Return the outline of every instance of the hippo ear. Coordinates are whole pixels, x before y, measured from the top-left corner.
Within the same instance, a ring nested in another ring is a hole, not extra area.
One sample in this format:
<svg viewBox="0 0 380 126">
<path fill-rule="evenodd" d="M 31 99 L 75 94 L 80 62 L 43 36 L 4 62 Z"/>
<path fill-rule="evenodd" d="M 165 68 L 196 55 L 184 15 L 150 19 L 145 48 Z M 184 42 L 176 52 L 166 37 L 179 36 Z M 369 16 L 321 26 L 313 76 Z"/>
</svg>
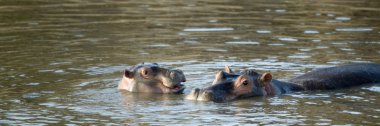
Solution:
<svg viewBox="0 0 380 126">
<path fill-rule="evenodd" d="M 230 67 L 226 65 L 224 68 L 225 72 L 228 73 L 234 73 Z"/>
<path fill-rule="evenodd" d="M 263 76 L 259 77 L 261 78 L 259 79 L 263 82 L 270 82 L 272 79 L 272 75 L 269 73 L 265 73 L 261 75 Z"/>
<path fill-rule="evenodd" d="M 128 69 L 124 71 L 124 76 L 128 78 L 133 78 L 133 72 L 128 70 Z"/>
<path fill-rule="evenodd" d="M 216 73 L 215 78 L 212 84 L 212 85 L 216 84 L 221 81 L 225 80 L 225 75 L 224 77 L 223 71 L 220 71 Z"/>
</svg>

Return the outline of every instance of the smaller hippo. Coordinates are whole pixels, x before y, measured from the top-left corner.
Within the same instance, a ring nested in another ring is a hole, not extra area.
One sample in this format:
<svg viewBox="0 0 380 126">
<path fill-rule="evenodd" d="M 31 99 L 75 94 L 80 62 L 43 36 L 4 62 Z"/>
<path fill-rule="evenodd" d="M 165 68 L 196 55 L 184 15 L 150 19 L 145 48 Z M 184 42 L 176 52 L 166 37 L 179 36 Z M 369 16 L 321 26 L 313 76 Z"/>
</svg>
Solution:
<svg viewBox="0 0 380 126">
<path fill-rule="evenodd" d="M 160 66 L 156 63 L 143 63 L 130 67 L 131 68 L 125 70 L 124 73 L 123 77 L 119 84 L 118 89 L 122 90 L 126 90 L 130 92 L 136 92 L 157 93 L 182 93 L 186 87 L 181 83 L 186 81 L 186 80 L 185 76 L 181 70 L 171 70 L 164 68 L 158 67 Z"/>
<path fill-rule="evenodd" d="M 324 90 L 339 89 L 358 85 L 374 83 L 380 83 L 380 64 L 352 64 L 348 65 L 319 69 L 291 79 L 287 82 L 275 80 L 270 73 L 259 74 L 253 70 L 245 70 L 239 74 L 232 73 L 230 69 L 227 66 L 225 72 L 218 72 L 215 77 L 214 84 L 209 87 L 202 89 L 195 88 L 197 89 L 192 90 L 190 94 L 186 96 L 186 99 L 201 101 L 205 101 L 224 102 L 240 98 L 259 96 L 270 96 L 283 94 L 297 91 L 312 90 Z"/>
</svg>

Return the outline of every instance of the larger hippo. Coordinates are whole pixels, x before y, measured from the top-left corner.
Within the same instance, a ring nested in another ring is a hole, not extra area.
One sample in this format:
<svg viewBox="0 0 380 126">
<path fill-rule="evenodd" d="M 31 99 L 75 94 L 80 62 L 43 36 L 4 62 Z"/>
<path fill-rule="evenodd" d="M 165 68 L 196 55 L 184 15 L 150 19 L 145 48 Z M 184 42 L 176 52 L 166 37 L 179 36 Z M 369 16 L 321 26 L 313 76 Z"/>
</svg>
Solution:
<svg viewBox="0 0 380 126">
<path fill-rule="evenodd" d="M 136 92 L 157 93 L 182 93 L 185 88 L 185 86 L 181 83 L 186 81 L 186 79 L 182 71 L 180 70 L 172 70 L 160 67 L 157 63 L 143 63 L 135 65 L 124 71 L 123 77 L 119 84 L 118 89 L 122 90 L 126 90 L 130 92 Z"/>
<path fill-rule="evenodd" d="M 190 94 L 186 96 L 186 99 L 204 101 L 224 102 L 243 97 L 266 96 L 270 96 L 288 93 L 297 91 L 312 90 L 324 90 L 339 89 L 359 85 L 373 83 L 380 83 L 380 64 L 352 64 L 350 65 L 346 65 L 334 67 L 319 69 L 294 78 L 286 82 L 275 80 L 270 73 L 259 74 L 253 70 L 245 70 L 239 74 L 233 73 L 229 67 L 226 67 L 226 71 L 217 73 L 212 86 L 202 89 L 193 89 Z"/>
</svg>

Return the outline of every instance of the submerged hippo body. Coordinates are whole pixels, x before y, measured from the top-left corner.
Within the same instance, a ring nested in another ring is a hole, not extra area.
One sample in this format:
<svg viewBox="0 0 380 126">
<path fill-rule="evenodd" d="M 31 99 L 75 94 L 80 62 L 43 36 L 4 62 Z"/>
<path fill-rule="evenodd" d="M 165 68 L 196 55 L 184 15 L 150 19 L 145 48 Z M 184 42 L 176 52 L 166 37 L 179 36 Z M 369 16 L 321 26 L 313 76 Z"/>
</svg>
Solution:
<svg viewBox="0 0 380 126">
<path fill-rule="evenodd" d="M 351 64 L 347 65 L 335 67 L 319 69 L 294 78 L 289 80 L 289 82 L 297 84 L 302 85 L 305 90 L 320 90 L 339 89 L 352 86 L 365 84 L 372 83 L 380 83 L 380 64 Z"/>
<path fill-rule="evenodd" d="M 322 90 L 339 89 L 359 85 L 373 83 L 380 83 L 380 64 L 352 64 L 350 65 L 346 65 L 335 67 L 319 69 L 291 79 L 287 82 L 280 81 L 273 79 L 270 73 L 259 74 L 252 70 L 246 70 L 238 74 L 232 72 L 228 66 L 224 72 L 217 72 L 213 85 L 204 89 L 194 89 L 186 98 L 191 100 L 206 101 L 223 102 L 243 97 L 266 96 L 276 95 L 298 91 L 309 90 Z"/>
<path fill-rule="evenodd" d="M 131 68 L 125 70 L 123 77 L 119 84 L 118 89 L 122 90 L 126 90 L 130 92 L 135 92 L 158 93 L 182 93 L 185 88 L 185 86 L 181 83 L 186 81 L 185 77 L 182 71 L 180 70 L 171 70 L 164 68 L 158 67 L 160 66 L 156 63 L 143 63 L 130 67 Z"/>
</svg>

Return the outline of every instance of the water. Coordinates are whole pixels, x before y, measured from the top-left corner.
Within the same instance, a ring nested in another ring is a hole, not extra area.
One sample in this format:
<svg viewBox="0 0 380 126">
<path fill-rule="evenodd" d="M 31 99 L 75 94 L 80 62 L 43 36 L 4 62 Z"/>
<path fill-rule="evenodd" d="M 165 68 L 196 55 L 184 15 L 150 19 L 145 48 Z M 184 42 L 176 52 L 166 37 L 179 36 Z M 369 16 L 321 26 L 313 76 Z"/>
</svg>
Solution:
<svg viewBox="0 0 380 126">
<path fill-rule="evenodd" d="M 380 1 L 325 1 L 301 0 L 285 1 L 281 0 L 229 1 L 218 1 L 206 0 L 198 1 L 132 0 L 128 1 L 114 0 L 62 0 L 58 1 L 42 0 L 1 0 L 0 5 L 0 125 L 75 125 L 94 124 L 117 125 L 121 124 L 140 125 L 268 125 L 276 124 L 287 125 L 380 125 L 380 85 L 376 84 L 334 91 L 302 92 L 273 97 L 262 97 L 245 99 L 226 103 L 198 102 L 183 100 L 184 95 L 165 95 L 133 94 L 126 92 L 119 92 L 116 88 L 124 69 L 139 62 L 157 62 L 165 67 L 183 69 L 187 78 L 185 93 L 189 93 L 192 88 L 210 86 L 214 74 L 225 65 L 231 65 L 233 69 L 239 70 L 252 67 L 260 72 L 271 72 L 276 79 L 286 80 L 314 69 L 349 63 L 379 63 L 380 45 Z"/>
</svg>

